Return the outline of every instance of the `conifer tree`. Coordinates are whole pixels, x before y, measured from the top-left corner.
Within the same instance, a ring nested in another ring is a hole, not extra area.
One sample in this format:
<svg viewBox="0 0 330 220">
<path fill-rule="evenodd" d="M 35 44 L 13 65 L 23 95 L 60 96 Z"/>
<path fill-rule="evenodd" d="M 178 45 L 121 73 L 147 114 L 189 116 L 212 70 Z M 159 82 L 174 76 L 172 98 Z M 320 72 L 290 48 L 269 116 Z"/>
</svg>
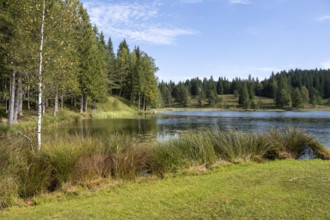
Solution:
<svg viewBox="0 0 330 220">
<path fill-rule="evenodd" d="M 282 74 L 280 77 L 278 84 L 275 100 L 275 103 L 277 107 L 283 108 L 287 107 L 291 107 L 292 103 L 291 96 L 290 87 L 288 83 L 288 80 L 286 76 Z"/>
<path fill-rule="evenodd" d="M 80 65 L 79 78 L 79 85 L 81 98 L 80 99 L 80 112 L 87 112 L 88 100 L 88 96 L 92 99 L 94 108 L 96 102 L 104 100 L 107 93 L 107 83 L 105 69 L 105 62 L 97 37 L 97 29 L 92 27 L 89 17 L 85 9 L 81 5 L 79 11 L 80 18 L 80 22 L 78 27 L 79 33 L 79 40 L 77 45 L 80 56 L 79 61 Z"/>
<path fill-rule="evenodd" d="M 250 104 L 251 102 L 248 89 L 247 82 L 243 82 L 239 90 L 239 96 L 238 103 L 246 109 L 250 108 Z"/>
<path fill-rule="evenodd" d="M 298 88 L 294 88 L 292 92 L 292 107 L 295 108 L 300 108 L 304 107 L 304 104 L 302 96 L 300 90 Z"/>
<path fill-rule="evenodd" d="M 118 91 L 120 85 L 116 84 L 116 59 L 111 38 L 109 38 L 108 41 L 107 45 L 108 57 L 107 64 L 106 62 L 107 68 L 108 80 L 109 94 L 111 95 L 113 90 L 117 89 Z"/>
<path fill-rule="evenodd" d="M 119 88 L 119 89 L 115 94 L 120 96 L 125 95 L 127 96 L 127 94 L 124 94 L 125 90 L 125 86 L 127 86 L 127 84 L 126 80 L 131 70 L 131 61 L 129 48 L 127 43 L 124 39 L 120 44 L 117 52 L 116 63 L 116 75 L 115 84 L 117 84 Z"/>
</svg>

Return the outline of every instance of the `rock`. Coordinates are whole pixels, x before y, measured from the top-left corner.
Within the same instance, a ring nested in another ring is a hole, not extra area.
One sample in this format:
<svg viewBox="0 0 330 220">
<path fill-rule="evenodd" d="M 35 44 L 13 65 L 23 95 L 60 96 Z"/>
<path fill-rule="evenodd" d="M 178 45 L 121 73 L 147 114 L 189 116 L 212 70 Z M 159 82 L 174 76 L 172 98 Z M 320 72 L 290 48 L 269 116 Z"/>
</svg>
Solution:
<svg viewBox="0 0 330 220">
<path fill-rule="evenodd" d="M 301 153 L 298 158 L 298 160 L 311 160 L 316 158 L 316 156 L 314 152 L 311 148 L 307 147 L 305 147 L 303 151 Z"/>
<path fill-rule="evenodd" d="M 34 201 L 33 200 L 29 198 L 29 199 L 26 200 L 26 204 L 29 206 L 31 206 L 35 205 Z"/>
</svg>

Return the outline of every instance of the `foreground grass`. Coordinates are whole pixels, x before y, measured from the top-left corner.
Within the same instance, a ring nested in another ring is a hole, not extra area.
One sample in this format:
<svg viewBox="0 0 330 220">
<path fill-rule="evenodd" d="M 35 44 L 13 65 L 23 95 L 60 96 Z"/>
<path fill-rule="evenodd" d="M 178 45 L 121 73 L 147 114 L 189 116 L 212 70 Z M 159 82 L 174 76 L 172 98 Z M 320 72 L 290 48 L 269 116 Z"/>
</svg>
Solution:
<svg viewBox="0 0 330 220">
<path fill-rule="evenodd" d="M 313 161 L 285 161 L 269 162 L 261 164 L 245 164 L 218 168 L 200 175 L 180 175 L 168 177 L 162 180 L 145 180 L 128 183 L 118 187 L 104 187 L 99 191 L 92 193 L 84 191 L 77 191 L 58 198 L 36 199 L 38 205 L 31 207 L 16 207 L 5 210 L 0 216 L 3 219 L 35 219 L 216 219 L 269 219 L 330 219 L 330 161 L 313 160 Z"/>
</svg>

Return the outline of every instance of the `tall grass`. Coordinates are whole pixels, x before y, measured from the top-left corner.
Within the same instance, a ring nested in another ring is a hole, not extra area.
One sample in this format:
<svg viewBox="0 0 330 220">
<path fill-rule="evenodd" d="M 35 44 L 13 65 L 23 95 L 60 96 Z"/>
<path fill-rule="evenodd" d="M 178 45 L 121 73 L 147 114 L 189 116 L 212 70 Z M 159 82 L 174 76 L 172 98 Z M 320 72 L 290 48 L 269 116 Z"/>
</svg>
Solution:
<svg viewBox="0 0 330 220">
<path fill-rule="evenodd" d="M 182 134 L 180 138 L 163 143 L 152 144 L 140 143 L 135 139 L 127 135 L 112 134 L 106 139 L 99 137 L 65 136 L 57 140 L 51 139 L 45 140 L 41 152 L 35 152 L 31 151 L 29 144 L 23 137 L 2 141 L 0 148 L 0 209 L 17 203 L 19 197 L 26 198 L 43 193 L 61 189 L 65 186 L 85 183 L 99 178 L 126 179 L 131 180 L 141 176 L 154 174 L 160 176 L 168 172 L 175 172 L 181 169 L 202 165 L 207 168 L 213 166 L 218 160 L 223 160 L 236 163 L 242 161 L 261 161 L 273 159 L 297 158 L 305 148 L 310 148 L 318 158 L 330 159 L 330 154 L 328 150 L 314 139 L 299 130 L 289 128 L 283 131 L 271 130 L 262 134 L 250 134 L 234 131 L 209 130 L 197 132 L 190 132 Z"/>
<path fill-rule="evenodd" d="M 154 153 L 153 157 L 155 161 L 154 163 L 157 169 L 163 172 L 170 172 L 194 165 L 204 165 L 209 166 L 218 160 L 223 160 L 235 163 L 243 161 L 253 161 L 260 162 L 265 160 L 286 159 L 297 159 L 306 148 L 311 149 L 317 158 L 326 159 L 330 159 L 330 152 L 321 144 L 312 137 L 297 129 L 293 128 L 288 128 L 282 131 L 272 129 L 264 133 L 255 133 L 253 134 L 236 131 L 209 130 L 197 132 L 190 132 L 183 134 L 181 138 L 158 144 L 154 149 Z"/>
</svg>

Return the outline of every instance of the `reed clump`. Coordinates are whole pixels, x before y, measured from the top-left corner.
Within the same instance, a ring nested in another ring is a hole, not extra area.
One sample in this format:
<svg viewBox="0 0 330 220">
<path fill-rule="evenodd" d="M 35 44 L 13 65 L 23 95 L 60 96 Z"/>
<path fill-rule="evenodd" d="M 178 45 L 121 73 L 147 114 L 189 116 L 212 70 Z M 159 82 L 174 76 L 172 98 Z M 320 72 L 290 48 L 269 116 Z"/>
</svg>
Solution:
<svg viewBox="0 0 330 220">
<path fill-rule="evenodd" d="M 204 165 L 208 166 L 212 165 L 215 161 L 222 160 L 234 163 L 247 162 L 245 161 L 262 162 L 267 160 L 286 159 L 298 159 L 305 149 L 310 149 L 316 158 L 325 159 L 330 159 L 330 154 L 328 149 L 312 137 L 298 129 L 292 128 L 287 128 L 283 130 L 271 129 L 264 133 L 247 133 L 233 130 L 229 131 L 213 129 L 204 131 L 184 133 L 179 139 L 172 140 L 166 143 L 157 144 L 154 149 L 154 156 L 156 169 L 166 172 L 171 172 L 194 165 Z"/>
<path fill-rule="evenodd" d="M 228 163 L 238 163 L 248 161 L 262 162 L 268 160 L 298 158 L 305 149 L 310 148 L 317 158 L 330 159 L 330 153 L 324 146 L 303 132 L 292 128 L 288 128 L 284 130 L 270 130 L 264 133 L 256 134 L 250 134 L 237 131 L 208 130 L 195 132 L 189 132 L 182 134 L 179 138 L 162 143 L 142 143 L 128 135 L 114 134 L 105 139 L 97 136 L 87 137 L 76 135 L 65 136 L 55 139 L 44 140 L 41 152 L 33 152 L 28 142 L 22 137 L 2 141 L 0 148 L 0 209 L 19 203 L 19 198 L 29 198 L 42 193 L 46 193 L 62 189 L 67 186 L 81 184 L 102 178 L 108 178 L 116 180 L 132 180 L 142 176 L 156 175 L 162 178 L 166 173 L 184 170 L 192 170 L 197 173 L 202 172 L 216 165 L 220 161 Z"/>
</svg>

